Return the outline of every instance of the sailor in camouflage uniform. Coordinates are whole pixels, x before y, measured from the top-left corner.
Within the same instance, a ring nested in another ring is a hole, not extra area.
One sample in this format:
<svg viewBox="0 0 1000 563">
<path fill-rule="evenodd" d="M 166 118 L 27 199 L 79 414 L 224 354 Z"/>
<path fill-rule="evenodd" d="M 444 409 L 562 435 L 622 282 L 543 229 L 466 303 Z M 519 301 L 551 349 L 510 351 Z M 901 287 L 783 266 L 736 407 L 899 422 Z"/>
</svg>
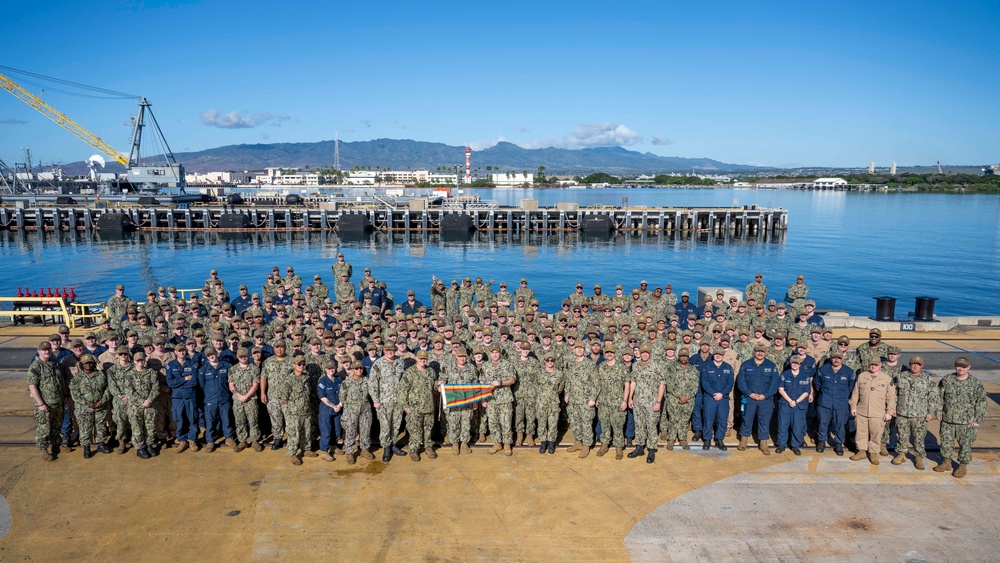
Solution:
<svg viewBox="0 0 1000 563">
<path fill-rule="evenodd" d="M 70 382 L 70 393 L 75 405 L 75 412 L 85 459 L 92 457 L 91 444 L 97 444 L 97 449 L 102 453 L 111 453 L 106 444 L 107 434 L 106 420 L 108 416 L 111 397 L 108 387 L 106 374 L 97 369 L 96 359 L 90 354 L 84 354 L 80 359 L 81 370 Z"/>
<path fill-rule="evenodd" d="M 938 402 L 939 396 L 937 384 L 928 374 L 923 372 L 923 359 L 919 356 L 912 356 L 909 361 L 909 369 L 905 369 L 894 378 L 897 395 L 896 412 L 896 425 L 898 437 L 895 457 L 891 463 L 900 466 L 905 460 L 907 451 L 912 437 L 914 452 L 914 465 L 919 471 L 924 469 L 923 457 L 926 457 L 925 443 L 927 431 L 927 422 L 933 419 L 938 411 Z"/>
<path fill-rule="evenodd" d="M 306 360 L 304 356 L 300 355 L 294 357 L 292 364 L 293 372 L 283 377 L 285 384 L 271 392 L 271 399 L 278 401 L 283 404 L 286 419 L 288 439 L 287 452 L 291 459 L 291 463 L 297 466 L 302 464 L 302 457 L 318 457 L 317 453 L 311 450 L 310 427 L 312 391 L 315 387 L 315 383 L 306 368 Z"/>
<path fill-rule="evenodd" d="M 124 382 L 125 399 L 132 435 L 132 445 L 136 452 L 138 457 L 145 459 L 159 455 L 154 447 L 155 439 L 155 421 L 156 413 L 154 402 L 159 393 L 159 384 L 156 371 L 148 367 L 145 352 L 137 352 L 133 358 L 133 367 L 126 374 Z"/>
<path fill-rule="evenodd" d="M 470 454 L 472 451 L 469 445 L 474 412 L 480 405 L 472 405 L 452 408 L 447 411 L 449 437 L 454 454 L 465 453 Z M 474 383 L 479 382 L 480 378 L 477 370 L 472 364 L 468 363 L 468 354 L 464 347 L 460 347 L 455 354 L 455 362 L 446 364 L 444 371 L 444 381 L 449 384 L 464 383 Z"/>
<path fill-rule="evenodd" d="M 400 380 L 398 390 L 398 402 L 405 412 L 407 428 L 409 435 L 409 455 L 412 461 L 420 461 L 421 449 L 431 460 L 436 458 L 431 437 L 433 427 L 435 406 L 434 391 L 440 383 L 434 370 L 428 366 L 428 356 L 426 351 L 421 350 L 416 353 L 416 364 L 405 370 Z"/>
<path fill-rule="evenodd" d="M 349 375 L 342 384 L 340 390 L 340 401 L 343 406 L 342 413 L 342 425 L 344 433 L 344 447 L 347 458 L 347 463 L 353 465 L 356 461 L 359 437 L 360 437 L 360 455 L 369 460 L 375 459 L 371 452 L 371 429 L 372 423 L 371 404 L 369 400 L 369 379 L 363 378 L 364 372 L 364 365 L 359 361 L 353 361 L 349 367 Z"/>
<path fill-rule="evenodd" d="M 64 399 L 66 395 L 65 381 L 62 377 L 62 373 L 52 357 L 52 348 L 48 340 L 39 344 L 37 351 L 38 358 L 28 368 L 28 379 L 29 393 L 34 402 L 34 416 L 37 424 L 35 442 L 42 459 L 46 461 L 54 461 L 60 442 L 60 431 L 63 418 Z"/>
<path fill-rule="evenodd" d="M 612 345 L 608 345 L 604 350 L 605 361 L 597 366 L 599 386 L 599 393 L 597 398 L 598 414 L 602 430 L 601 447 L 596 454 L 599 458 L 607 453 L 612 445 L 616 448 L 616 460 L 622 459 L 625 442 L 624 430 L 628 405 L 628 397 L 627 386 L 629 377 L 628 368 L 622 363 L 617 360 L 616 348 Z"/>
<path fill-rule="evenodd" d="M 505 456 L 512 455 L 511 446 L 513 442 L 512 424 L 514 405 L 514 396 L 512 388 L 518 379 L 510 362 L 501 358 L 501 348 L 495 344 L 489 348 L 490 360 L 483 365 L 482 376 L 494 386 L 493 393 L 494 397 L 487 406 L 490 433 L 494 443 L 488 454 L 494 454 L 502 450 Z"/>
<path fill-rule="evenodd" d="M 958 357 L 955 362 L 955 372 L 945 376 L 939 384 L 939 397 L 937 407 L 937 417 L 941 424 L 941 450 L 942 462 L 933 468 L 938 472 L 944 472 L 951 468 L 951 463 L 955 441 L 959 443 L 958 467 L 952 475 L 957 478 L 966 476 L 968 464 L 972 461 L 972 447 L 980 425 L 987 415 L 987 396 L 984 387 L 980 381 L 969 373 L 970 363 L 966 357 Z"/>
<path fill-rule="evenodd" d="M 579 451 L 579 458 L 586 458 L 593 443 L 593 426 L 598 389 L 596 364 L 589 358 L 585 356 L 585 345 L 581 340 L 574 343 L 574 356 L 566 369 L 565 387 L 566 391 L 565 397 L 570 425 L 574 436 L 574 444 L 566 451 L 571 453 Z"/>
<path fill-rule="evenodd" d="M 240 348 L 237 352 L 238 363 L 230 368 L 228 378 L 229 388 L 232 394 L 233 419 L 238 442 L 234 448 L 234 452 L 243 451 L 247 446 L 247 439 L 256 452 L 264 451 L 260 441 L 258 391 L 260 376 L 260 370 L 249 361 L 250 352 L 245 348 Z"/>
<path fill-rule="evenodd" d="M 651 357 L 651 348 L 648 343 L 640 346 L 640 361 L 633 364 L 630 379 L 630 404 L 635 415 L 635 439 L 636 449 L 627 455 L 630 459 L 647 453 L 646 463 L 653 463 L 658 446 L 658 427 L 666 384 L 666 378 L 658 362 L 653 361 Z"/>
<path fill-rule="evenodd" d="M 383 347 L 384 355 L 373 363 L 369 372 L 369 389 L 380 425 L 380 444 L 383 448 L 383 462 L 390 462 L 392 455 L 406 455 L 395 443 L 402 423 L 403 410 L 398 401 L 398 387 L 404 367 L 404 360 L 396 356 L 396 348 L 394 343 L 388 342 Z"/>
</svg>

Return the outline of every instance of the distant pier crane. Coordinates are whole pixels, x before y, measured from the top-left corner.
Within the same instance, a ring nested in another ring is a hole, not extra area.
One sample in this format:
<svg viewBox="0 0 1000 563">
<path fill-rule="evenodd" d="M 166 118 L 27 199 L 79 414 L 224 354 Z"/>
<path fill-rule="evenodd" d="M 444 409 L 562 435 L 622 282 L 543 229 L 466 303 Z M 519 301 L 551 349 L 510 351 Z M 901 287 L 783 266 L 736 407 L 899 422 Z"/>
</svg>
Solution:
<svg viewBox="0 0 1000 563">
<path fill-rule="evenodd" d="M 124 95 L 139 100 L 139 113 L 132 118 L 132 139 L 130 151 L 127 156 L 113 148 L 106 142 L 21 86 L 4 74 L 0 74 L 0 86 L 37 111 L 77 137 L 96 150 L 108 156 L 126 168 L 129 182 L 139 191 L 154 191 L 160 188 L 180 188 L 181 194 L 185 192 L 185 174 L 183 165 L 177 162 L 165 139 L 148 102 L 144 97 Z M 141 155 L 143 131 L 147 124 L 147 113 L 158 149 L 157 163 L 146 162 Z M 50 78 L 27 73 L 40 78 Z M 0 68 L 6 70 L 17 70 L 4 67 Z"/>
</svg>

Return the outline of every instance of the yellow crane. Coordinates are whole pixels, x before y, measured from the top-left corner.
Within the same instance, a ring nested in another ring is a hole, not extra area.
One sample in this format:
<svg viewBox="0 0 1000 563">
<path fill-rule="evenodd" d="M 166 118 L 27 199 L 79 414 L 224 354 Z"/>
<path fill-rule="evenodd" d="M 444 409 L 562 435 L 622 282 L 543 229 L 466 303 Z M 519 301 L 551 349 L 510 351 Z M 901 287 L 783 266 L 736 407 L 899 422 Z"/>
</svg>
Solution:
<svg viewBox="0 0 1000 563">
<path fill-rule="evenodd" d="M 124 166 L 128 166 L 129 158 L 113 148 L 106 142 L 22 87 L 7 76 L 0 74 L 0 86 L 21 100 L 95 149 L 109 156 Z"/>
</svg>

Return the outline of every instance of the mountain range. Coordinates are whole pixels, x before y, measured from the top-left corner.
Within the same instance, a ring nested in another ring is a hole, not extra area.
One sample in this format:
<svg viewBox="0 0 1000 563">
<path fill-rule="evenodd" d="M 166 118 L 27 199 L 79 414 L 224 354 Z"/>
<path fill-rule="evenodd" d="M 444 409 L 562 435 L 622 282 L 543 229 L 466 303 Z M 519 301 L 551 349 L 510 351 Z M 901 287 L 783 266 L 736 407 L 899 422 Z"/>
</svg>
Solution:
<svg viewBox="0 0 1000 563">
<path fill-rule="evenodd" d="M 709 158 L 690 158 L 662 156 L 634 151 L 621 147 L 609 147 L 574 149 L 553 148 L 527 149 L 508 142 L 500 142 L 494 146 L 472 153 L 472 168 L 484 176 L 488 165 L 501 172 L 514 171 L 536 172 L 539 166 L 544 166 L 546 175 L 586 174 L 601 171 L 616 175 L 645 173 L 650 174 L 674 172 L 707 173 L 760 170 L 753 166 L 720 162 Z M 308 143 L 284 143 L 231 145 L 194 152 L 176 153 L 175 157 L 189 173 L 196 172 L 258 170 L 268 167 L 296 168 L 301 170 L 331 167 L 334 161 L 334 140 Z M 465 161 L 464 147 L 445 144 L 404 139 L 377 139 L 368 141 L 339 142 L 341 170 L 349 170 L 355 167 L 402 169 L 454 170 L 456 166 L 463 172 Z M 61 166 L 66 174 L 84 174 L 88 169 L 83 161 Z M 121 171 L 117 165 L 109 165 L 104 171 Z"/>
</svg>

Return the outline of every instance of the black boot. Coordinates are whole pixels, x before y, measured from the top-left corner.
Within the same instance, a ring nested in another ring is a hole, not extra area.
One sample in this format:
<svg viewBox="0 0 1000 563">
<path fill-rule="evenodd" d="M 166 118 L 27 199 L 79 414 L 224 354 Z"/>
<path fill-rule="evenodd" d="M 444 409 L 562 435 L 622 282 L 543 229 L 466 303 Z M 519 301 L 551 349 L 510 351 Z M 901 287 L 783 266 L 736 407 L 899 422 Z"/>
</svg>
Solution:
<svg viewBox="0 0 1000 563">
<path fill-rule="evenodd" d="M 728 449 L 727 447 L 722 440 L 716 440 L 715 442 L 718 449 L 724 451 Z"/>
<path fill-rule="evenodd" d="M 650 464 L 654 463 L 656 450 L 652 449 L 650 449 L 647 454 L 646 463 Z"/>
<path fill-rule="evenodd" d="M 633 439 L 629 438 L 627 438 L 626 441 L 626 447 L 632 447 L 633 445 Z"/>
<path fill-rule="evenodd" d="M 107 444 L 102 442 L 98 445 L 97 449 L 99 453 L 106 454 L 111 454 L 112 450 L 109 448 Z"/>
<path fill-rule="evenodd" d="M 541 454 L 545 454 L 548 450 L 549 442 L 545 441 L 542 441 L 539 450 L 540 455 Z"/>
<path fill-rule="evenodd" d="M 775 451 L 776 454 L 780 454 L 784 452 L 785 450 L 785 446 L 781 445 L 777 445 L 779 446 L 776 446 Z"/>
<path fill-rule="evenodd" d="M 835 452 L 837 456 L 843 456 L 844 454 L 844 448 L 842 444 L 836 444 L 834 447 Z"/>
<path fill-rule="evenodd" d="M 793 446 L 790 449 L 794 455 L 799 456 L 801 455 L 801 451 L 799 447 Z"/>
<path fill-rule="evenodd" d="M 703 435 L 701 431 L 695 431 L 693 434 L 692 441 L 702 441 L 703 439 Z"/>
<path fill-rule="evenodd" d="M 703 450 L 709 450 L 711 446 L 711 442 L 709 441 L 704 441 L 702 446 Z"/>
<path fill-rule="evenodd" d="M 384 452 L 382 458 L 383 463 L 387 463 L 391 460 L 393 453 L 392 454 L 392 449 L 387 447 L 388 448 L 384 448 Z"/>
<path fill-rule="evenodd" d="M 271 448 L 273 452 L 274 451 L 280 450 L 283 446 L 283 441 L 280 437 L 276 437 L 273 441 Z"/>
<path fill-rule="evenodd" d="M 89 445 L 85 446 L 83 446 L 83 455 L 85 459 L 89 459 L 91 458 L 93 454 L 92 453 Z"/>
<path fill-rule="evenodd" d="M 147 446 L 146 450 L 150 457 L 156 457 L 159 455 L 159 451 L 157 450 L 155 446 Z"/>
<path fill-rule="evenodd" d="M 407 454 L 403 450 L 396 445 L 392 445 L 392 451 L 393 455 L 400 456 L 404 456 Z"/>
<path fill-rule="evenodd" d="M 551 454 L 555 454 L 556 442 L 552 441 L 551 441 L 549 442 L 548 443 L 548 453 Z"/>
<path fill-rule="evenodd" d="M 147 452 L 145 447 L 136 450 L 137 456 L 142 459 L 149 459 L 150 457 L 149 453 Z"/>
<path fill-rule="evenodd" d="M 818 453 L 823 453 L 825 449 L 825 443 L 823 442 L 818 442 L 814 450 Z"/>
<path fill-rule="evenodd" d="M 640 456 L 645 453 L 645 446 L 637 446 L 634 450 L 627 455 L 628 458 L 635 458 Z"/>
</svg>

